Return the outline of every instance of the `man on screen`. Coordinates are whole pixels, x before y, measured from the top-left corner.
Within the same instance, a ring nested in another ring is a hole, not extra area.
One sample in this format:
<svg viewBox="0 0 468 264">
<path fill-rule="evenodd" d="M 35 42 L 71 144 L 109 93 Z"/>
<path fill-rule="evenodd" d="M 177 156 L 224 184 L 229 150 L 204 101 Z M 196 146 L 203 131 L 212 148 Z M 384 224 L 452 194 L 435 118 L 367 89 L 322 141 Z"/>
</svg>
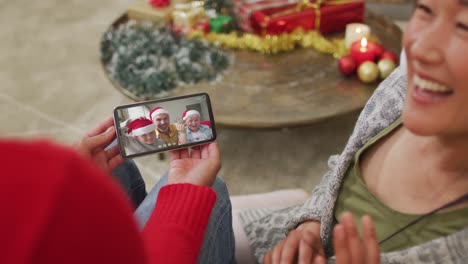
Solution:
<svg viewBox="0 0 468 264">
<path fill-rule="evenodd" d="M 150 117 L 156 127 L 156 137 L 163 140 L 168 146 L 173 145 L 179 144 L 179 133 L 185 133 L 184 129 L 183 124 L 170 123 L 170 117 L 169 112 L 165 109 L 161 107 L 155 107 L 150 113 Z"/>
</svg>

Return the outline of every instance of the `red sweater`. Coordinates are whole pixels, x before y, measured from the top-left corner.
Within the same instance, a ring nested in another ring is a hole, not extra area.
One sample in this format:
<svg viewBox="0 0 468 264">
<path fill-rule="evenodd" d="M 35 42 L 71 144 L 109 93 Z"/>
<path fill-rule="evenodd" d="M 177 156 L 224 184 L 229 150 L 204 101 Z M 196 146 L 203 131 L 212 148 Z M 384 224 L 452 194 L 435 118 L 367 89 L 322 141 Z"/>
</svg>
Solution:
<svg viewBox="0 0 468 264">
<path fill-rule="evenodd" d="M 134 221 L 130 204 L 116 183 L 112 181 L 110 176 L 103 173 L 90 162 L 81 158 L 72 150 L 45 142 L 32 142 L 0 141 L 0 156 L 1 160 L 0 177 L 0 264 L 43 263 L 52 264 L 59 263 L 76 264 L 91 263 L 132 263 L 195 263 L 203 240 L 203 235 L 217 195 L 210 188 L 184 184 L 169 185 L 161 189 L 156 207 L 142 234 Z"/>
</svg>

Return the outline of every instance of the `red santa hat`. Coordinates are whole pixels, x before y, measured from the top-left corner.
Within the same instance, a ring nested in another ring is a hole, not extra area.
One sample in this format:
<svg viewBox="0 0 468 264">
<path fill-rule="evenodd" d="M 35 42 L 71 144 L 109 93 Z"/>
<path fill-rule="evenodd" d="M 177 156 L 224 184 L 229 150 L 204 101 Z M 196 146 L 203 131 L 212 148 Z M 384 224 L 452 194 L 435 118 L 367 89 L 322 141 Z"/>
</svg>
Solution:
<svg viewBox="0 0 468 264">
<path fill-rule="evenodd" d="M 187 110 L 183 112 L 182 117 L 183 121 L 185 121 L 188 117 L 192 115 L 196 115 L 200 116 L 200 113 L 198 111 L 194 110 Z"/>
<path fill-rule="evenodd" d="M 145 117 L 141 117 L 137 119 L 136 119 L 129 123 L 128 128 L 128 133 L 132 136 L 139 136 L 155 131 L 156 127 L 151 120 L 150 120 Z"/>
<path fill-rule="evenodd" d="M 169 116 L 169 112 L 163 108 L 161 107 L 155 107 L 152 111 L 151 109 L 150 115 L 150 119 L 153 120 L 154 120 L 155 117 L 160 114 L 168 114 Z"/>
</svg>

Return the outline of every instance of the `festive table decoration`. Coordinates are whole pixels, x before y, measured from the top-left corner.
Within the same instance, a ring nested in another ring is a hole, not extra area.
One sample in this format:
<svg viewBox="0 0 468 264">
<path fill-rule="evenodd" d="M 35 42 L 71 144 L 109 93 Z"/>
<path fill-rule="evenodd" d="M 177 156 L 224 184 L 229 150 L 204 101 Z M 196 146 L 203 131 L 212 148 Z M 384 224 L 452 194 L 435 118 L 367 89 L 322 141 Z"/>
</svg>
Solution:
<svg viewBox="0 0 468 264">
<path fill-rule="evenodd" d="M 360 41 L 357 41 L 352 44 L 350 50 L 350 54 L 351 56 L 355 61 L 358 67 L 363 63 L 366 61 L 374 61 L 376 57 L 376 50 L 370 46 L 369 47 L 368 42 L 366 38 L 364 38 Z"/>
<path fill-rule="evenodd" d="M 369 43 L 365 37 L 361 41 L 357 41 L 352 44 L 351 47 L 350 51 L 351 57 L 355 60 L 358 67 L 363 63 L 367 61 L 374 61 L 377 57 L 377 51 L 375 47 L 376 47 L 372 42 Z M 368 44 L 372 43 L 371 45 Z"/>
<path fill-rule="evenodd" d="M 371 83 L 376 81 L 379 76 L 379 71 L 378 67 L 374 62 L 370 61 L 366 61 L 359 66 L 357 71 L 359 79 L 363 82 L 366 83 Z"/>
<path fill-rule="evenodd" d="M 345 37 L 345 44 L 346 48 L 350 48 L 352 43 L 359 41 L 364 38 L 369 39 L 371 31 L 369 26 L 366 25 L 361 23 L 351 23 L 347 25 L 346 24 Z"/>
<path fill-rule="evenodd" d="M 380 59 L 387 59 L 391 60 L 396 64 L 398 64 L 398 58 L 396 54 L 391 51 L 384 51 L 380 57 Z"/>
<path fill-rule="evenodd" d="M 382 56 L 385 51 L 385 48 L 380 44 L 372 41 L 368 41 L 368 44 L 367 44 L 371 50 L 373 50 L 375 54 L 375 59 L 376 61 L 380 60 Z"/>
<path fill-rule="evenodd" d="M 168 7 L 155 8 L 146 0 L 136 0 L 128 7 L 127 14 L 130 19 L 140 21 L 167 22 L 171 9 Z"/>
<path fill-rule="evenodd" d="M 340 58 L 338 64 L 339 71 L 345 76 L 349 76 L 353 74 L 356 68 L 358 77 L 362 82 L 369 83 L 375 82 L 378 78 L 385 79 L 396 67 L 396 54 L 387 50 L 375 40 L 373 41 L 368 41 L 365 37 L 360 40 L 354 42 L 351 45 L 349 54 Z M 374 38 L 371 34 L 369 38 Z"/>
<path fill-rule="evenodd" d="M 208 35 L 198 31 L 192 31 L 188 38 L 201 38 L 215 45 L 226 47 L 231 49 L 255 51 L 264 54 L 276 54 L 282 52 L 290 51 L 298 47 L 313 49 L 319 52 L 332 55 L 336 58 L 340 58 L 348 52 L 344 45 L 343 39 L 337 38 L 329 40 L 316 31 L 307 31 L 307 32 L 300 28 L 299 28 L 288 34 L 259 36 L 255 34 L 243 33 L 245 34 L 239 34 L 236 32 L 232 32 L 228 34 L 221 34 L 210 32 Z"/>
<path fill-rule="evenodd" d="M 128 34 L 125 40 L 131 48 L 121 44 L 124 40 L 124 36 L 117 37 L 116 29 L 128 22 L 128 15 L 123 13 L 113 19 L 105 36 L 106 41 L 101 42 L 102 68 L 114 87 L 132 100 L 138 101 L 207 91 L 213 99 L 218 123 L 235 127 L 265 127 L 275 128 L 309 124 L 328 118 L 361 109 L 374 90 L 375 84 L 365 85 L 357 78 L 345 78 L 338 75 L 336 62 L 329 53 L 324 54 L 312 48 L 317 42 L 317 38 L 336 45 L 324 45 L 326 52 L 340 54 L 337 59 L 349 52 L 344 45 L 344 39 L 333 39 L 344 35 L 340 34 L 324 37 L 317 32 L 313 33 L 301 30 L 294 38 L 287 34 L 292 41 L 300 42 L 307 47 L 273 56 L 266 56 L 258 52 L 235 49 L 214 49 L 228 53 L 234 60 L 227 60 L 229 69 L 223 72 L 219 71 L 213 83 L 203 81 L 187 85 L 180 85 L 182 77 L 174 78 L 173 72 L 182 72 L 182 67 L 162 76 L 154 75 L 146 79 L 150 83 L 159 82 L 163 84 L 169 80 L 176 84 L 177 88 L 165 91 L 158 87 L 144 91 L 148 86 L 135 85 L 127 79 L 134 78 L 136 82 L 143 83 L 142 79 L 134 77 L 144 72 L 141 65 L 146 63 L 147 49 L 160 50 L 174 54 L 173 50 L 167 48 L 172 46 L 159 39 L 155 41 L 156 36 L 162 38 L 159 32 L 155 35 L 152 30 L 146 33 L 150 40 L 146 41 L 135 40 L 136 33 Z M 371 27 L 374 34 L 385 46 L 393 51 L 399 51 L 401 47 L 401 30 L 394 24 L 382 17 L 371 12 L 366 12 L 366 23 Z M 244 47 L 244 38 L 239 32 L 229 34 L 209 33 L 218 36 L 233 36 L 241 42 L 230 42 Z M 285 42 L 278 36 L 263 36 L 260 40 L 275 43 Z M 155 69 L 169 59 L 160 55 L 155 55 L 161 63 L 155 65 Z M 124 58 L 124 49 L 133 49 L 132 53 Z M 145 54 L 137 63 L 133 58 L 139 54 Z M 171 35 L 176 43 L 180 43 L 178 35 Z M 119 58 L 113 54 L 121 48 Z M 217 60 L 217 64 L 223 61 L 221 55 Z M 208 71 L 220 67 L 207 67 Z M 197 52 L 193 52 L 193 58 L 197 58 Z M 185 56 L 181 56 L 179 60 L 187 60 Z M 118 60 L 120 67 L 111 66 L 111 64 L 117 65 Z M 120 76 L 124 80 L 117 80 L 116 76 Z M 134 63 L 127 63 L 131 57 Z M 130 69 L 134 70 L 129 73 L 123 72 Z M 324 97 L 329 103 L 323 104 Z M 224 0 L 212 0 L 218 3 Z M 194 50 L 194 46 L 190 46 L 189 50 Z M 177 46 L 188 46 L 186 43 Z M 271 54 L 276 49 L 270 49 Z M 192 73 L 188 76 L 197 76 Z M 171 0 L 172 6 L 175 0 Z"/>
<path fill-rule="evenodd" d="M 104 34 L 101 46 L 102 60 L 109 75 L 123 87 L 140 98 L 153 98 L 158 94 L 184 84 L 193 84 L 203 80 L 215 80 L 230 65 L 230 57 L 219 49 L 198 40 L 189 40 L 182 36 L 175 36 L 164 26 L 148 23 L 138 24 L 134 21 L 130 21 L 116 28 L 111 29 Z"/>
<path fill-rule="evenodd" d="M 210 31 L 218 33 L 227 33 L 231 31 L 232 27 L 233 20 L 232 17 L 225 15 L 219 15 L 214 18 L 210 18 L 210 23 L 209 21 L 210 27 Z"/>
<path fill-rule="evenodd" d="M 235 15 L 238 26 L 245 32 L 249 32 L 253 33 L 255 31 L 252 27 L 251 17 L 253 12 L 266 9 L 273 8 L 285 7 L 297 4 L 300 0 L 233 0 L 233 12 Z"/>
<path fill-rule="evenodd" d="M 206 18 L 204 6 L 204 3 L 200 1 L 193 1 L 186 4 L 177 4 L 173 6 L 173 10 L 171 14 L 172 25 L 179 31 L 186 33 L 190 31 L 197 23 Z"/>
<path fill-rule="evenodd" d="M 233 1 L 231 0 L 204 0 L 204 4 L 205 10 L 213 10 L 218 14 L 227 15 L 232 17 L 233 18 L 234 17 L 233 8 Z"/>
<path fill-rule="evenodd" d="M 396 66 L 395 62 L 389 59 L 381 59 L 378 63 L 377 65 L 379 70 L 380 78 L 383 79 L 384 79 L 390 75 L 396 67 Z"/>
<path fill-rule="evenodd" d="M 204 32 L 205 34 L 210 32 L 210 23 L 208 18 L 206 19 L 201 19 L 194 25 L 192 29 L 198 31 Z"/>
<path fill-rule="evenodd" d="M 289 5 L 285 6 L 253 9 L 251 14 L 250 21 L 253 32 L 263 35 L 268 34 L 272 35 L 284 33 L 289 33 L 300 27 L 306 30 L 317 30 L 323 34 L 341 31 L 345 28 L 347 24 L 357 22 L 362 22 L 364 18 L 365 5 L 363 0 L 317 0 L 313 2 L 308 0 L 302 0 L 293 5 Z"/>
<path fill-rule="evenodd" d="M 348 76 L 352 74 L 356 71 L 357 66 L 355 61 L 352 57 L 351 55 L 347 55 L 342 57 L 339 59 L 339 68 L 340 72 L 346 76 Z"/>
</svg>

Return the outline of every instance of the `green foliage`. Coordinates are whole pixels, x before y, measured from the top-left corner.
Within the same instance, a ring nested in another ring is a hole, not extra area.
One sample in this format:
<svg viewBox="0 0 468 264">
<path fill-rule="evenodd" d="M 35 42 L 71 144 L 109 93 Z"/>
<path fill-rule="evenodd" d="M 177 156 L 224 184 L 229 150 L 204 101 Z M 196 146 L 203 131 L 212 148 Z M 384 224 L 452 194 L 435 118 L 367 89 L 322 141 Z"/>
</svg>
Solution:
<svg viewBox="0 0 468 264">
<path fill-rule="evenodd" d="M 101 58 L 111 78 L 118 82 L 121 86 L 140 98 L 154 98 L 157 94 L 174 88 L 180 84 L 193 84 L 203 80 L 213 80 L 229 66 L 229 56 L 219 49 L 199 40 L 189 40 L 184 37 L 175 35 L 164 26 L 147 23 L 138 24 L 132 20 L 114 29 L 110 30 L 104 34 L 101 45 Z"/>
</svg>

